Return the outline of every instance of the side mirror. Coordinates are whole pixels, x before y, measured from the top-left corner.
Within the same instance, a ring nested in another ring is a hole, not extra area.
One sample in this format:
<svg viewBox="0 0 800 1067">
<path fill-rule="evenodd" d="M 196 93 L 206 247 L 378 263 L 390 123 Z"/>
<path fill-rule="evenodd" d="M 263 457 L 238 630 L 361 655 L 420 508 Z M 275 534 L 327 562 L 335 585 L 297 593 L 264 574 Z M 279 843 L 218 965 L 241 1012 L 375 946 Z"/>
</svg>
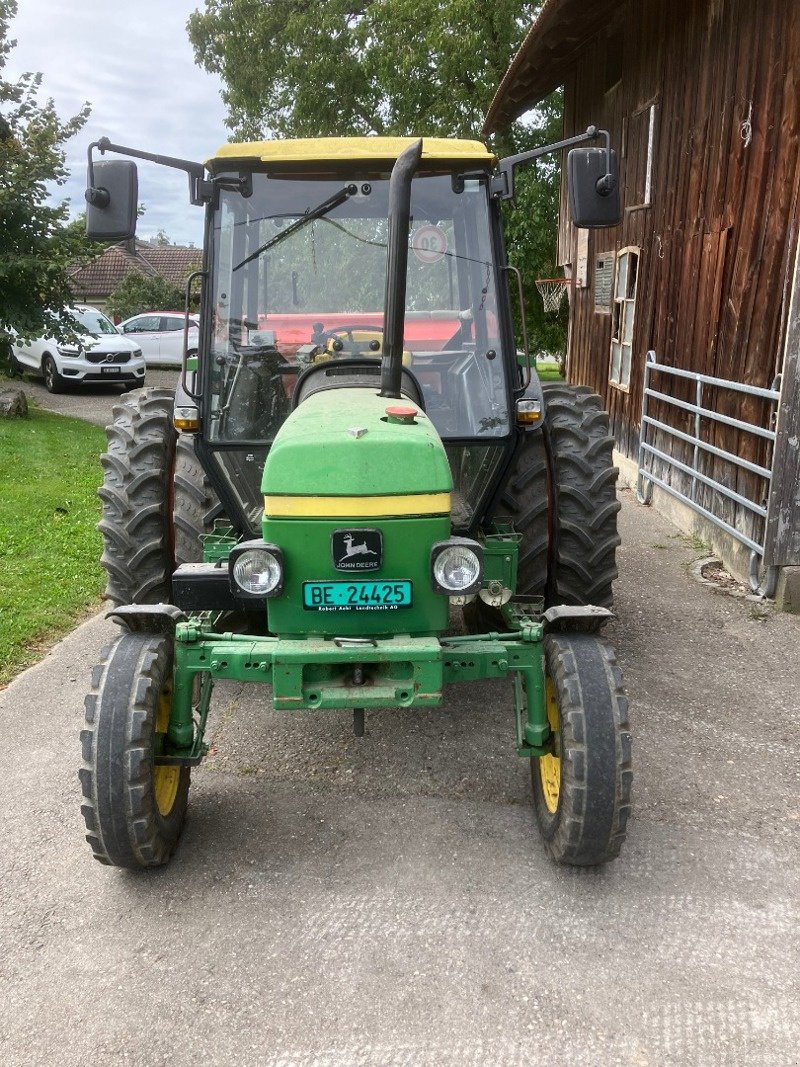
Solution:
<svg viewBox="0 0 800 1067">
<path fill-rule="evenodd" d="M 87 202 L 86 223 L 86 235 L 92 240 L 124 240 L 135 236 L 138 204 L 138 179 L 136 165 L 130 161 L 98 161 L 90 167 L 85 197 Z"/>
<path fill-rule="evenodd" d="M 617 153 L 603 148 L 572 149 L 568 155 L 568 183 L 573 222 L 577 228 L 603 228 L 617 226 L 622 219 L 619 193 Z"/>
</svg>

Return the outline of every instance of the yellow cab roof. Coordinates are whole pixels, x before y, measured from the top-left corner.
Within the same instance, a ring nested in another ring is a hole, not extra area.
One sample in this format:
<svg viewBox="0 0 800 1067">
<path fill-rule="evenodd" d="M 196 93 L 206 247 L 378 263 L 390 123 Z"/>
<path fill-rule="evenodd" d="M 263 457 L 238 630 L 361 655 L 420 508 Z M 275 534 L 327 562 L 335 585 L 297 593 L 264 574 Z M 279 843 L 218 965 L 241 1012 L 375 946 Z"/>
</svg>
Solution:
<svg viewBox="0 0 800 1067">
<path fill-rule="evenodd" d="M 218 169 L 226 163 L 236 161 L 256 162 L 275 166 L 298 165 L 313 170 L 315 164 L 337 167 L 345 164 L 362 163 L 373 166 L 383 163 L 391 165 L 406 148 L 418 139 L 411 137 L 375 137 L 332 137 L 262 141 L 224 144 L 207 162 L 209 169 Z M 441 165 L 473 166 L 480 169 L 493 169 L 498 159 L 480 141 L 425 137 L 423 141 L 422 164 Z"/>
</svg>

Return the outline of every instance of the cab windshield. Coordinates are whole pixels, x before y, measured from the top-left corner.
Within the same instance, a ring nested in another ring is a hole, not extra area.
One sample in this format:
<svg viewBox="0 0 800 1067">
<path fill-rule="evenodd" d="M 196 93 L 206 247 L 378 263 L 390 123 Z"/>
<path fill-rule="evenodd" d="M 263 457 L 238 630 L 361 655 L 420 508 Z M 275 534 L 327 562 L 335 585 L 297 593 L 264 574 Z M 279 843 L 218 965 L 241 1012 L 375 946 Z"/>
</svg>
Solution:
<svg viewBox="0 0 800 1067">
<path fill-rule="evenodd" d="M 357 359 L 366 373 L 378 372 L 382 350 L 388 223 L 388 176 L 315 179 L 253 173 L 251 195 L 242 195 L 238 174 L 224 175 L 212 233 L 213 316 L 206 424 L 211 443 L 270 443 L 290 411 L 296 383 L 303 372 L 321 362 L 339 363 L 345 375 L 347 362 Z M 413 180 L 403 363 L 421 394 L 428 414 L 443 439 L 492 443 L 508 436 L 510 396 L 499 334 L 496 272 L 492 250 L 487 183 L 484 178 L 430 174 Z"/>
</svg>

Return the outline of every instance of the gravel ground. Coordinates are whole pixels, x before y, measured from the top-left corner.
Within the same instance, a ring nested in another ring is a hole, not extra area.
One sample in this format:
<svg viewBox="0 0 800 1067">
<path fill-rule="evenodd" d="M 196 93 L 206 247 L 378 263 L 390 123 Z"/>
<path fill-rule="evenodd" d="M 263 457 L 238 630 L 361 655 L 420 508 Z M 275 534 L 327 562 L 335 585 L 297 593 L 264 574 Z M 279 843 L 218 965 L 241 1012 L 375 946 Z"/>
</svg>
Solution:
<svg viewBox="0 0 800 1067">
<path fill-rule="evenodd" d="M 800 620 L 692 580 L 693 550 L 664 520 L 623 493 L 618 615 L 608 634 L 618 649 L 631 701 L 635 746 L 634 813 L 624 854 L 605 870 L 559 870 L 548 861 L 534 831 L 527 766 L 514 755 L 508 686 L 492 683 L 452 688 L 441 710 L 368 713 L 366 738 L 353 739 L 349 712 L 275 714 L 264 688 L 224 683 L 215 694 L 211 758 L 194 774 L 189 821 L 180 850 L 168 870 L 136 876 L 93 863 L 79 817 L 78 740 L 89 668 L 115 627 L 99 617 L 83 625 L 0 695 L 0 909 L 0 1046 L 4 1065 L 122 1063 L 141 1065 L 264 1064 L 285 1067 L 349 1065 L 729 1065 L 783 1067 L 800 1062 L 798 915 L 798 708 L 800 704 Z"/>
<path fill-rule="evenodd" d="M 112 408 L 125 394 L 119 386 L 110 385 L 82 386 L 72 386 L 64 393 L 52 394 L 47 391 L 41 379 L 25 374 L 22 379 L 16 379 L 15 383 L 23 389 L 30 401 L 34 401 L 40 408 L 80 418 L 103 427 L 113 421 Z M 146 373 L 146 385 L 174 388 L 179 373 L 178 369 L 160 368 L 149 368 Z"/>
</svg>

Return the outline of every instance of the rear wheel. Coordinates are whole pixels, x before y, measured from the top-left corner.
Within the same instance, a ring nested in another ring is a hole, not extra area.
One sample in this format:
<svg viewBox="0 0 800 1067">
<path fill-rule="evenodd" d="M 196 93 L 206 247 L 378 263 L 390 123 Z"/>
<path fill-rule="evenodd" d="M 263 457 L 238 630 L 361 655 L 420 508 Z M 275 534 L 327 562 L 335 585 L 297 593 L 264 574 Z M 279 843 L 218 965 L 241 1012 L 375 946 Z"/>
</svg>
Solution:
<svg viewBox="0 0 800 1067">
<path fill-rule="evenodd" d="M 621 506 L 616 495 L 617 470 L 613 465 L 613 441 L 601 398 L 587 388 L 557 383 L 544 385 L 545 421 L 549 453 L 543 433 L 530 433 L 523 439 L 494 516 L 511 520 L 521 539 L 516 594 L 527 597 L 544 597 L 546 607 L 563 604 L 611 607 L 613 603 L 613 582 L 617 575 L 615 552 L 620 540 L 617 530 L 617 515 Z M 474 631 L 506 628 L 500 612 L 477 599 L 464 611 L 468 627 Z M 601 627 L 602 621 L 581 623 L 584 629 Z"/>
<path fill-rule="evenodd" d="M 87 829 L 87 839 L 97 860 L 103 863 L 128 868 L 156 867 L 167 863 L 178 844 L 186 813 L 191 771 L 186 767 L 155 765 L 155 760 L 168 730 L 171 704 L 173 648 L 170 636 L 126 632 L 104 652 L 103 661 L 93 672 L 91 693 L 85 699 L 85 728 L 81 733 L 82 767 L 79 773 L 84 800 L 82 809 Z"/>
<path fill-rule="evenodd" d="M 51 393 L 55 394 L 63 392 L 66 385 L 66 381 L 58 371 L 55 361 L 50 354 L 45 354 L 42 361 L 42 373 L 46 389 Z"/>
<path fill-rule="evenodd" d="M 114 421 L 108 428 L 108 450 L 101 458 L 105 478 L 99 492 L 104 509 L 99 527 L 105 541 L 101 562 L 107 574 L 107 597 L 117 604 L 170 602 L 171 598 L 171 576 L 177 564 L 202 560 L 201 534 L 210 532 L 220 509 L 216 497 L 195 457 L 191 439 L 177 434 L 173 426 L 173 393 L 169 390 L 154 388 L 133 392 L 114 407 Z"/>
<path fill-rule="evenodd" d="M 217 498 L 194 451 L 194 439 L 190 436 L 180 434 L 176 443 L 176 458 L 173 480 L 173 538 L 175 558 L 178 563 L 202 561 L 202 537 L 213 529 L 214 521 L 223 513 Z"/>
<path fill-rule="evenodd" d="M 516 593 L 534 598 L 545 596 L 548 574 L 548 560 L 550 539 L 549 490 L 547 455 L 542 433 L 527 433 L 522 440 L 515 456 L 512 469 L 495 511 L 496 519 L 512 521 L 516 532 L 522 535 L 520 540 Z M 465 623 L 472 632 L 507 629 L 500 611 L 486 604 L 478 597 L 464 608 Z"/>
<path fill-rule="evenodd" d="M 555 741 L 554 753 L 531 759 L 534 806 L 538 826 L 549 855 L 558 863 L 582 866 L 598 865 L 616 857 L 625 838 L 629 814 L 632 777 L 628 706 L 613 651 L 607 644 L 590 634 L 549 635 L 545 640 L 546 689 L 548 717 Z"/>
<path fill-rule="evenodd" d="M 613 582 L 617 576 L 615 553 L 620 540 L 617 529 L 617 515 L 621 507 L 616 494 L 617 469 L 613 464 L 613 438 L 609 431 L 609 421 L 600 397 L 587 388 L 554 383 L 544 387 L 547 423 L 552 459 L 556 514 L 555 538 L 548 604 L 592 605 L 610 608 L 613 603 Z"/>
</svg>

